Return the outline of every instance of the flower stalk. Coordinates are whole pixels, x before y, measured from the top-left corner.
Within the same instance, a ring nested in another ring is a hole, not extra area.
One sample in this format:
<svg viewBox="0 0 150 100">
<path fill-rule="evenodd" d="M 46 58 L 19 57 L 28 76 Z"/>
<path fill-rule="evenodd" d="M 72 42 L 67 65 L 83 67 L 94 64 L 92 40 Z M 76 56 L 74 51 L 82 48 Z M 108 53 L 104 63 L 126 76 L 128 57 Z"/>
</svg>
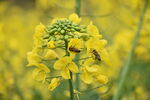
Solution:
<svg viewBox="0 0 150 100">
<path fill-rule="evenodd" d="M 70 79 L 68 79 L 69 83 L 70 95 L 70 100 L 74 100 L 74 89 L 72 79 L 73 81 L 72 77 L 72 73 L 73 72 L 69 71 L 70 75 Z M 67 49 L 68 49 L 68 42 L 69 41 L 65 40 L 65 44 L 66 52 L 66 56 L 69 56 L 70 55 Z"/>
<path fill-rule="evenodd" d="M 70 100 L 74 100 L 74 92 L 72 79 L 72 72 L 70 70 L 70 76 L 71 78 L 69 80 L 70 94 Z"/>
<path fill-rule="evenodd" d="M 81 0 L 76 0 L 76 7 L 75 11 L 78 15 L 80 18 L 81 5 Z M 76 89 L 79 90 L 81 89 L 79 88 L 80 86 L 79 74 L 76 74 Z M 77 55 L 75 60 L 78 60 L 79 59 L 79 55 Z M 78 65 L 78 61 L 75 61 L 77 65 Z"/>
<path fill-rule="evenodd" d="M 76 10 L 75 11 L 79 16 L 80 18 L 80 13 L 81 9 L 80 11 L 81 7 L 81 0 L 76 0 Z"/>
</svg>

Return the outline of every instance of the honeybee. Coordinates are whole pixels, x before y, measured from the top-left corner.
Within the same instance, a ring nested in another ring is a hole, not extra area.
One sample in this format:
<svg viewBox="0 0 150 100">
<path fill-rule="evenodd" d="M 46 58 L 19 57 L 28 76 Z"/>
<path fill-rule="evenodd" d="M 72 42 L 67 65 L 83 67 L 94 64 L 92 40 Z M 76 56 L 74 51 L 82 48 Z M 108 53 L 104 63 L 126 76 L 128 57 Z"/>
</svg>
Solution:
<svg viewBox="0 0 150 100">
<path fill-rule="evenodd" d="M 76 52 L 76 53 L 80 53 L 80 50 L 76 48 L 72 47 L 69 47 L 69 51 Z"/>
<path fill-rule="evenodd" d="M 97 59 L 99 61 L 101 61 L 101 57 L 100 56 L 96 50 L 93 50 L 92 52 L 94 55 L 96 60 Z"/>
</svg>

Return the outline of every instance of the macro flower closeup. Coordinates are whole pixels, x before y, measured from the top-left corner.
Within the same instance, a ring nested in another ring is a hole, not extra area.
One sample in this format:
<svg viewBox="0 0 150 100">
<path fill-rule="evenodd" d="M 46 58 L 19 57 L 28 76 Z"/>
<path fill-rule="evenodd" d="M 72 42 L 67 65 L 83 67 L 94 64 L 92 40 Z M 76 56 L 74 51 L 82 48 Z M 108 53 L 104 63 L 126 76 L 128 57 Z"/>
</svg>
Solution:
<svg viewBox="0 0 150 100">
<path fill-rule="evenodd" d="M 0 100 L 150 100 L 150 95 L 149 97 L 150 89 L 150 44 L 150 0 L 0 0 Z"/>
<path fill-rule="evenodd" d="M 80 80 L 85 84 L 91 84 L 95 83 L 100 84 L 106 84 L 108 81 L 108 77 L 104 75 L 102 75 L 99 71 L 99 67 L 104 66 L 104 62 L 108 59 L 108 53 L 106 49 L 107 41 L 107 40 L 102 39 L 102 35 L 100 34 L 98 29 L 91 21 L 89 25 L 83 25 L 79 23 L 81 23 L 81 19 L 77 14 L 73 13 L 67 18 L 57 18 L 52 20 L 52 23 L 45 25 L 41 24 L 37 26 L 35 31 L 34 38 L 35 43 L 32 51 L 28 53 L 28 59 L 29 63 L 28 66 L 35 66 L 35 68 L 32 73 L 34 79 L 40 81 L 47 82 L 51 81 L 48 86 L 48 90 L 53 91 L 61 82 L 58 80 L 68 80 L 69 82 L 70 89 L 70 93 L 74 93 L 73 86 L 74 81 L 82 79 Z M 57 77 L 51 74 L 52 73 L 57 73 Z M 61 56 L 58 52 L 58 48 L 60 53 L 61 52 L 63 52 Z M 52 72 L 50 73 L 51 69 L 53 69 Z M 55 77 L 54 78 L 50 78 L 51 76 Z M 61 78 L 57 78 L 58 75 Z M 74 78 L 72 77 L 76 77 L 76 80 Z"/>
</svg>

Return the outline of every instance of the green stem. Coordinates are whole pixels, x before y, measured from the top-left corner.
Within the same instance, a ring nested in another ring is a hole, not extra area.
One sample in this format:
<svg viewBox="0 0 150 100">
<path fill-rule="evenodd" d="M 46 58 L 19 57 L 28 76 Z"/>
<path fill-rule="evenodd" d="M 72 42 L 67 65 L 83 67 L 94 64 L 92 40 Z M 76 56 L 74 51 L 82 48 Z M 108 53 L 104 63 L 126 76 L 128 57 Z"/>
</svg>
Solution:
<svg viewBox="0 0 150 100">
<path fill-rule="evenodd" d="M 75 83 L 77 91 L 78 90 L 80 90 L 79 86 L 80 88 L 80 85 L 79 74 L 76 74 L 76 79 Z M 79 62 L 78 58 L 79 60 L 79 55 L 76 55 L 75 60 L 74 58 L 74 62 L 75 62 L 79 68 L 80 64 L 79 66 Z"/>
<path fill-rule="evenodd" d="M 82 13 L 80 13 L 81 9 L 81 0 L 76 0 L 76 4 L 75 11 L 80 18 L 80 14 Z M 81 89 L 79 88 L 80 86 L 79 74 L 76 74 L 76 83 L 75 81 L 76 85 L 76 89 L 79 90 Z M 75 59 L 77 59 L 75 60 L 79 59 L 79 55 L 76 55 Z M 78 61 L 75 61 L 75 62 L 79 67 L 79 65 Z"/>
<path fill-rule="evenodd" d="M 124 85 L 124 83 L 130 68 L 130 64 L 133 56 L 134 54 L 134 50 L 137 44 L 138 38 L 139 36 L 143 25 L 144 17 L 147 7 L 147 0 L 144 0 L 143 9 L 142 7 L 141 14 L 139 20 L 139 21 L 136 32 L 135 33 L 134 39 L 133 40 L 132 47 L 129 54 L 126 64 L 123 68 L 123 71 L 120 77 L 120 81 L 119 82 L 118 87 L 115 94 L 114 95 L 113 100 L 120 100 L 121 95 L 121 91 Z"/>
<path fill-rule="evenodd" d="M 70 92 L 70 100 L 74 100 L 74 92 L 73 87 L 72 76 L 72 72 L 70 70 L 70 76 L 71 78 L 69 80 Z"/>
<path fill-rule="evenodd" d="M 80 16 L 81 12 L 80 14 L 81 8 L 81 0 L 76 0 L 76 7 L 75 12 L 78 14 L 79 18 Z"/>
<path fill-rule="evenodd" d="M 68 80 L 69 82 L 70 94 L 70 100 L 74 100 L 74 89 L 72 79 L 73 81 L 72 76 L 72 72 L 70 70 L 70 77 L 72 77 Z M 68 42 L 69 41 L 65 40 L 65 44 L 66 52 L 66 56 L 69 56 L 70 55 L 68 51 Z"/>
</svg>

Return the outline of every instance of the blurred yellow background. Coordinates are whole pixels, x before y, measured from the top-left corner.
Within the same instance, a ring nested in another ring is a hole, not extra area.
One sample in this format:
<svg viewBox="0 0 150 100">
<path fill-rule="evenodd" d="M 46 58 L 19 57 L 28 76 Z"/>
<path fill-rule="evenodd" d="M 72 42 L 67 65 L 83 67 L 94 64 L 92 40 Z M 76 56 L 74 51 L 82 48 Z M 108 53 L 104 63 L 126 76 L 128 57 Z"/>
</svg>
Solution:
<svg viewBox="0 0 150 100">
<path fill-rule="evenodd" d="M 42 22 L 46 25 L 50 23 L 53 18 L 66 17 L 71 14 L 75 12 L 76 0 L 0 0 L 0 100 L 66 100 L 67 90 L 63 91 L 65 86 L 53 92 L 48 91 L 47 87 L 41 83 L 34 80 L 33 79 L 31 74 L 32 68 L 26 67 L 27 63 L 27 52 L 32 50 L 33 44 L 33 37 L 35 26 Z M 84 24 L 87 26 L 91 19 L 95 25 L 99 28 L 100 32 L 108 42 L 107 48 L 109 52 L 109 60 L 106 66 L 102 69 L 102 73 L 107 74 L 112 82 L 112 86 L 108 93 L 101 95 L 99 93 L 104 92 L 107 87 L 96 89 L 96 93 L 92 92 L 83 94 L 83 100 L 111 100 L 114 94 L 117 87 L 117 83 L 119 79 L 118 75 L 119 76 L 127 58 L 128 57 L 134 35 L 136 31 L 140 15 L 141 8 L 143 4 L 143 0 L 81 0 L 81 8 L 80 15 L 82 19 Z M 148 6 L 147 11 L 145 15 L 144 22 L 140 36 L 138 40 L 138 44 L 134 52 L 134 56 L 131 65 L 130 73 L 128 75 L 124 88 L 122 92 L 122 96 L 121 100 L 150 100 L 150 95 L 149 97 L 150 89 L 150 50 L 150 0 L 148 0 Z M 101 99 L 97 99 L 97 95 L 100 95 Z M 88 95 L 92 93 L 92 96 Z"/>
</svg>

